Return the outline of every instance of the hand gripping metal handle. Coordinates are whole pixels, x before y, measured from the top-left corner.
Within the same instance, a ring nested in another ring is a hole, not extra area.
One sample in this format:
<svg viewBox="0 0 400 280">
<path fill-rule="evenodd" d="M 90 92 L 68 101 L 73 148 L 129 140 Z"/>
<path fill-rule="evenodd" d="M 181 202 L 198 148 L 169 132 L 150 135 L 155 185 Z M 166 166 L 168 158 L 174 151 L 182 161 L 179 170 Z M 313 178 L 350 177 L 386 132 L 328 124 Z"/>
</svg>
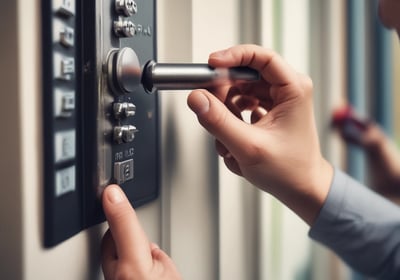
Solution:
<svg viewBox="0 0 400 280">
<path fill-rule="evenodd" d="M 147 93 L 151 93 L 157 90 L 188 90 L 198 88 L 208 88 L 234 82 L 234 83 L 256 81 L 260 79 L 259 73 L 255 70 L 248 67 L 218 68 L 213 68 L 207 64 L 193 63 L 158 63 L 152 60 L 148 61 L 142 68 L 134 51 L 130 48 L 122 48 L 124 49 L 111 51 L 108 61 L 108 71 L 109 83 L 114 90 L 124 93 L 132 93 L 141 83 Z"/>
</svg>

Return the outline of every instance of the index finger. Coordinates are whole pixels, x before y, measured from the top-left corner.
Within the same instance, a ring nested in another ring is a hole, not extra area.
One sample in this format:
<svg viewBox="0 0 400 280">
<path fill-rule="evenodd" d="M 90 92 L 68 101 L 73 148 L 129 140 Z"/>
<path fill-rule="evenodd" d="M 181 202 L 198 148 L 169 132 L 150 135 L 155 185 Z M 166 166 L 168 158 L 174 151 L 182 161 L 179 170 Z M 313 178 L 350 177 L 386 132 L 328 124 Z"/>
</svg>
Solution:
<svg viewBox="0 0 400 280">
<path fill-rule="evenodd" d="M 256 45 L 240 45 L 229 48 L 225 50 L 213 53 L 210 55 L 208 63 L 214 67 L 226 67 L 247 66 L 258 71 L 264 79 L 272 85 L 286 85 L 296 80 L 296 71 L 284 61 L 280 55 L 273 51 Z"/>
<path fill-rule="evenodd" d="M 136 264 L 140 267 L 150 267 L 152 264 L 152 260 L 150 247 L 150 243 L 144 231 L 141 226 L 134 210 L 130 204 L 127 198 L 118 185 L 111 185 L 106 187 L 102 197 L 103 207 L 110 229 L 111 233 L 116 245 L 117 253 L 119 259 L 131 262 Z"/>
</svg>

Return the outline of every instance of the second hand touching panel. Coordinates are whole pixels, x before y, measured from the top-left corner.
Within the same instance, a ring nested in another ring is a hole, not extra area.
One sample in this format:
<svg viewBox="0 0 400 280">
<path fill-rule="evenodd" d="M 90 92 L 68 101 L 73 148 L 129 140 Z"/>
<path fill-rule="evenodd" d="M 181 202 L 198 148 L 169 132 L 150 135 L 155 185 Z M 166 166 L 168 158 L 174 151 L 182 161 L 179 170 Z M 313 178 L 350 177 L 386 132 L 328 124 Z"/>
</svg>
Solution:
<svg viewBox="0 0 400 280">
<path fill-rule="evenodd" d="M 140 65 L 147 61 L 155 58 L 156 51 L 155 46 L 155 1 L 143 0 L 81 0 L 43 0 L 43 76 L 44 98 L 43 103 L 45 147 L 45 246 L 52 246 L 66 239 L 81 230 L 104 220 L 100 200 L 100 196 L 105 186 L 111 183 L 119 184 L 123 189 L 135 207 L 158 197 L 158 181 L 157 94 L 146 94 L 142 86 L 127 91 L 113 87 L 107 76 L 110 59 L 118 59 L 118 55 L 109 59 L 114 54 L 125 48 L 133 49 Z M 49 50 L 54 54 L 50 57 Z"/>
</svg>

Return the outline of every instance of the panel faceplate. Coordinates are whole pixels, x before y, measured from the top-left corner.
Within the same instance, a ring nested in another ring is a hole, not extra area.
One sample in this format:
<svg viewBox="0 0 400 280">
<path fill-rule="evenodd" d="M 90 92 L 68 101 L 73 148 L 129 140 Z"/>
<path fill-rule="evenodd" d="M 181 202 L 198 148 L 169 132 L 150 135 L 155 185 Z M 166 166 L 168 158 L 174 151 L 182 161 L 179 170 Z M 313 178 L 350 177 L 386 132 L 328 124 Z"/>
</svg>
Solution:
<svg viewBox="0 0 400 280">
<path fill-rule="evenodd" d="M 44 161 L 45 234 L 44 241 L 46 247 L 52 246 L 68 238 L 85 228 L 103 221 L 104 217 L 99 199 L 105 186 L 111 183 L 117 183 L 121 186 L 135 207 L 157 198 L 158 192 L 158 115 L 157 94 L 147 95 L 141 87 L 129 94 L 114 91 L 108 86 L 105 66 L 110 51 L 128 47 L 134 49 L 141 63 L 156 58 L 155 1 L 141 0 L 42 0 L 43 16 L 42 28 L 43 40 L 43 109 Z"/>
</svg>

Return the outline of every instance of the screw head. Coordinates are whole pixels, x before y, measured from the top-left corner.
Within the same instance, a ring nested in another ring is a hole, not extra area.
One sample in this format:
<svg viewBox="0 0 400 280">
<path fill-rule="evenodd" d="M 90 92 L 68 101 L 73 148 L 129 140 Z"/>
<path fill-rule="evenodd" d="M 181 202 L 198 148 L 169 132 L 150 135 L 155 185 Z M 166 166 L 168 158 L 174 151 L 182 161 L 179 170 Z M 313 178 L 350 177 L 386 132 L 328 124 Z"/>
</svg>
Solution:
<svg viewBox="0 0 400 280">
<path fill-rule="evenodd" d="M 137 4 L 134 0 L 116 0 L 115 5 L 117 13 L 118 13 L 124 16 L 129 17 L 137 13 L 138 9 Z"/>
</svg>

